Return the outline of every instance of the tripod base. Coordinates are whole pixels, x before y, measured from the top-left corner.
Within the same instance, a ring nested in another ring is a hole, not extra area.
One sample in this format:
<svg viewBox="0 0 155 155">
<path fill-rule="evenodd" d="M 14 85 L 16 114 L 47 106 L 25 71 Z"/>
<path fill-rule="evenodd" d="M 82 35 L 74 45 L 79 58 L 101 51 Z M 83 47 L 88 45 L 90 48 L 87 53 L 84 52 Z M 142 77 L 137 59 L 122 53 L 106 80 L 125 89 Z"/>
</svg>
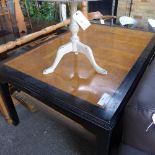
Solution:
<svg viewBox="0 0 155 155">
<path fill-rule="evenodd" d="M 62 46 L 60 46 L 57 52 L 57 53 L 54 63 L 48 68 L 43 71 L 43 74 L 48 74 L 54 72 L 54 71 L 64 55 L 71 52 L 75 52 L 75 54 L 78 54 L 79 52 L 84 54 L 88 59 L 93 67 L 96 71 L 98 73 L 103 74 L 107 74 L 107 71 L 96 64 L 96 62 L 94 58 L 93 53 L 90 47 L 84 44 L 79 41 L 76 41 L 76 43 L 74 42 L 74 46 L 73 48 L 73 43 L 71 42 L 68 43 Z"/>
</svg>

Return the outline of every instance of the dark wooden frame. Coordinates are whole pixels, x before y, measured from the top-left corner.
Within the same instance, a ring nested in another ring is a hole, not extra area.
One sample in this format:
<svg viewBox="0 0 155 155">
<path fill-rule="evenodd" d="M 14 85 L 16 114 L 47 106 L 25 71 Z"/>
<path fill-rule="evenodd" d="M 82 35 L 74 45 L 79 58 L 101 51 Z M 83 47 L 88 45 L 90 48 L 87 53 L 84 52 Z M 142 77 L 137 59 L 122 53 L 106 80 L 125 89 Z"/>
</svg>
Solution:
<svg viewBox="0 0 155 155">
<path fill-rule="evenodd" d="M 109 12 L 109 16 L 110 15 L 116 16 L 117 14 L 117 12 L 118 0 L 111 0 L 111 7 L 108 3 L 108 7 L 107 6 L 107 2 L 109 2 L 109 0 L 104 0 L 100 1 L 89 1 L 88 4 L 88 12 L 92 12 L 97 11 L 103 12 L 101 13 L 105 15 L 105 11 L 106 13 L 107 11 L 108 10 L 104 9 L 109 7 L 109 11 L 108 9 Z"/>
<path fill-rule="evenodd" d="M 34 97 L 50 107 L 56 110 L 79 123 L 91 131 L 96 135 L 96 148 L 97 154 L 108 155 L 110 151 L 110 147 L 113 140 L 113 134 L 117 128 L 121 118 L 121 115 L 125 106 L 137 85 L 141 77 L 147 66 L 151 61 L 154 56 L 155 46 L 155 36 L 154 36 L 137 61 L 113 96 L 113 98 L 110 102 L 105 109 L 103 109 L 97 106 L 93 105 L 86 101 L 65 92 L 49 85 L 41 81 L 5 65 L 1 65 L 0 70 L 0 86 L 2 94 L 3 99 L 6 106 L 13 121 L 13 124 L 16 125 L 19 123 L 19 119 L 11 98 L 9 91 L 8 84 L 10 84 Z M 44 93 L 41 92 L 44 91 Z"/>
</svg>

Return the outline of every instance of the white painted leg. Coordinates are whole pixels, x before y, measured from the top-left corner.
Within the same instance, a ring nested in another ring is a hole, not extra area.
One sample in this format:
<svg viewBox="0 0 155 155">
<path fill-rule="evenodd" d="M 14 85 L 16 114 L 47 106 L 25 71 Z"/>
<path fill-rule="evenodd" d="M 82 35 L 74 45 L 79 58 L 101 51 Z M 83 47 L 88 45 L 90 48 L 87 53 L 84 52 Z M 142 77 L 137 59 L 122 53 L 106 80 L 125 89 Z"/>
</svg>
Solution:
<svg viewBox="0 0 155 155">
<path fill-rule="evenodd" d="M 53 64 L 51 64 L 53 65 L 43 71 L 43 74 L 48 74 L 54 72 L 54 71 L 59 63 L 63 56 L 68 53 L 73 51 L 72 43 L 70 42 L 60 47 L 59 48 L 57 52 L 57 54 Z"/>
<path fill-rule="evenodd" d="M 97 72 L 101 74 L 107 74 L 107 71 L 96 64 L 96 62 L 94 58 L 93 53 L 90 47 L 84 44 L 79 41 L 79 38 L 77 34 L 79 30 L 79 26 L 78 25 L 74 19 L 73 16 L 75 12 L 76 14 L 77 7 L 77 3 L 73 2 L 75 3 L 71 3 L 71 21 L 70 30 L 72 34 L 71 40 L 72 41 L 60 47 L 57 52 L 56 58 L 52 66 L 51 66 L 43 71 L 43 74 L 48 74 L 54 72 L 55 69 L 64 55 L 70 52 L 75 52 L 76 55 L 79 52 L 83 53 L 89 60 L 91 64 L 96 71 Z"/>
<path fill-rule="evenodd" d="M 89 60 L 91 64 L 96 71 L 98 73 L 103 74 L 107 74 L 107 71 L 99 66 L 96 62 L 94 58 L 93 53 L 90 47 L 78 41 L 77 44 L 77 51 L 83 53 Z"/>
</svg>

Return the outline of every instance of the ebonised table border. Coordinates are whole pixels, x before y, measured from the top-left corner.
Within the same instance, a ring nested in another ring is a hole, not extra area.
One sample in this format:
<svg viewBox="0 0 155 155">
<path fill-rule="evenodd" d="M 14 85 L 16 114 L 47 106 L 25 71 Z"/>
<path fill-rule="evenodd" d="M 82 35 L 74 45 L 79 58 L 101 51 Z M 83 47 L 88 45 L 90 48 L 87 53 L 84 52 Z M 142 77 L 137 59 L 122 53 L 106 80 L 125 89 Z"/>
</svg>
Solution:
<svg viewBox="0 0 155 155">
<path fill-rule="evenodd" d="M 78 122 L 81 120 L 80 123 L 84 121 L 84 124 L 94 125 L 104 129 L 108 131 L 112 129 L 117 121 L 122 110 L 126 104 L 133 91 L 138 83 L 139 80 L 146 68 L 155 50 L 155 36 L 153 36 L 147 47 L 146 47 L 141 55 L 120 86 L 117 90 L 113 97 L 113 98 L 107 106 L 107 107 L 103 109 L 97 106 L 91 104 L 84 100 L 69 94 L 57 88 L 50 86 L 47 84 L 21 72 L 3 64 L 0 68 L 0 79 L 9 83 L 21 90 L 40 100 L 49 106 L 68 116 L 74 120 Z M 44 95 L 42 95 L 42 89 L 44 89 Z M 50 102 L 53 101 L 53 104 Z"/>
<path fill-rule="evenodd" d="M 18 115 L 12 101 L 11 97 L 9 93 L 9 89 L 8 84 L 10 84 L 34 97 L 50 107 L 58 111 L 68 117 L 79 123 L 91 131 L 96 134 L 96 152 L 98 155 L 102 154 L 103 155 L 109 155 L 111 145 L 114 133 L 120 121 L 123 110 L 133 92 L 137 85 L 141 77 L 149 64 L 152 61 L 155 54 L 155 34 L 149 43 L 142 53 L 117 90 L 109 104 L 107 104 L 107 107 L 103 109 L 88 102 L 84 100 L 67 93 L 59 89 L 49 85 L 48 84 L 23 73 L 4 64 L 0 65 L 0 87 L 2 94 L 3 99 L 13 121 L 14 125 L 18 125 L 19 121 Z"/>
</svg>

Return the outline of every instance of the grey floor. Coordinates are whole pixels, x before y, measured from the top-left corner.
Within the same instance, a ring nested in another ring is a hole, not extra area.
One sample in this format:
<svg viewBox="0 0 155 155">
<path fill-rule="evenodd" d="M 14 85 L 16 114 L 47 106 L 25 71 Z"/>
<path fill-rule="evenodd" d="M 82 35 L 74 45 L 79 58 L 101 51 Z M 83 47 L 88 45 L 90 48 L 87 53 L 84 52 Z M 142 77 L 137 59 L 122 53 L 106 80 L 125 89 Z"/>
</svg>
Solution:
<svg viewBox="0 0 155 155">
<path fill-rule="evenodd" d="M 34 155 L 32 154 L 39 155 L 91 155 L 95 154 L 94 151 L 95 150 L 94 143 L 85 137 L 74 130 L 72 130 L 66 123 L 66 125 L 55 119 L 55 117 L 52 117 L 48 115 L 43 112 L 38 111 L 34 113 L 30 113 L 27 109 L 18 104 L 17 109 L 20 119 L 20 123 L 17 127 L 13 126 L 7 125 L 2 117 L 0 115 L 0 155 Z"/>
<path fill-rule="evenodd" d="M 49 113 L 42 112 L 38 110 L 37 112 L 33 113 L 30 112 L 21 105 L 17 105 L 17 111 L 19 115 L 20 119 L 20 124 L 17 126 L 8 125 L 4 120 L 0 114 L 0 155 L 95 155 L 95 136 L 91 134 L 86 130 L 82 127 L 74 122 L 56 113 L 55 112 L 49 115 Z M 114 149 L 111 153 L 111 155 L 149 155 L 149 154 L 136 149 L 128 145 L 122 144 L 119 149 Z"/>
</svg>

